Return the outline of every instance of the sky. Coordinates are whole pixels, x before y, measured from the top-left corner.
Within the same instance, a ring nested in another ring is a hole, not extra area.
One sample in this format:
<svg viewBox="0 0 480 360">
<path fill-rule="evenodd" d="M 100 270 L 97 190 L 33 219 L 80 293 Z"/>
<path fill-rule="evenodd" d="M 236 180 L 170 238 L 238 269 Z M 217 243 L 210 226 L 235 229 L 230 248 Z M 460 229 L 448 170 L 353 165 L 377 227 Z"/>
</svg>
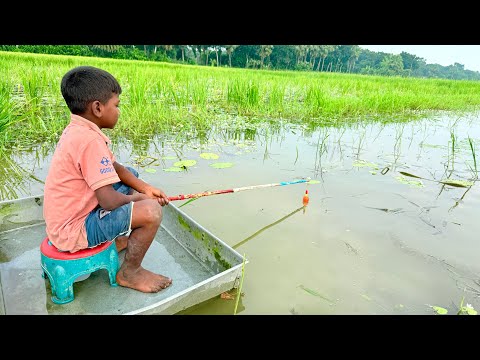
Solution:
<svg viewBox="0 0 480 360">
<path fill-rule="evenodd" d="M 465 70 L 480 71 L 480 45 L 358 45 L 362 48 L 377 52 L 381 52 L 395 54 L 399 54 L 403 51 L 425 59 L 427 64 L 439 64 L 443 66 L 453 65 L 456 62 L 464 65 Z"/>
</svg>

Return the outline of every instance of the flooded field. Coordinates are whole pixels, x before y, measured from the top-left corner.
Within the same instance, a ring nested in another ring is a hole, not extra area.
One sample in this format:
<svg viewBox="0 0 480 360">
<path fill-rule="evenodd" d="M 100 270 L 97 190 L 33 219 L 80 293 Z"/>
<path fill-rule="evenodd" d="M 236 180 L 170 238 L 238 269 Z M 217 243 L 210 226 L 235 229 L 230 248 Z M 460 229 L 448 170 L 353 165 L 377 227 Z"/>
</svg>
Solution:
<svg viewBox="0 0 480 360">
<path fill-rule="evenodd" d="M 155 137 L 145 144 L 115 142 L 113 149 L 119 162 L 137 168 L 142 178 L 165 191 L 169 196 L 289 181 L 310 177 L 311 182 L 286 186 L 270 187 L 175 202 L 189 215 L 248 259 L 237 314 L 434 314 L 433 305 L 444 308 L 455 315 L 463 298 L 476 309 L 480 309 L 480 242 L 478 238 L 480 208 L 476 150 L 480 144 L 480 118 L 438 116 L 434 118 L 404 123 L 369 123 L 310 130 L 299 125 L 265 126 L 239 131 L 217 129 L 189 139 L 176 137 Z M 43 193 L 43 186 L 53 149 L 44 147 L 31 150 L 17 151 L 11 161 L 25 169 L 25 174 L 4 166 L 1 180 L 3 200 Z M 216 298 L 182 312 L 186 314 L 234 314 L 235 300 Z M 302 198 L 308 189 L 310 201 L 307 207 L 302 207 Z"/>
</svg>

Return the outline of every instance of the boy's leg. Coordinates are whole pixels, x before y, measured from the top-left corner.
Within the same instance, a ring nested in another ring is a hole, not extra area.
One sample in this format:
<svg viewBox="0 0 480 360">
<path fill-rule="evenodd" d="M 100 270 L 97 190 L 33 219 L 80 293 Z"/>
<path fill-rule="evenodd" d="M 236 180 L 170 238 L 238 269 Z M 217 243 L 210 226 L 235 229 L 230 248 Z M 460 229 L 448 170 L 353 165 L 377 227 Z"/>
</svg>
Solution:
<svg viewBox="0 0 480 360">
<path fill-rule="evenodd" d="M 122 250 L 126 249 L 129 236 L 125 235 L 121 235 L 116 238 L 115 243 L 117 251 L 118 252 L 122 251 Z"/>
<path fill-rule="evenodd" d="M 157 292 L 167 287 L 171 284 L 172 280 L 162 275 L 153 273 L 140 266 L 145 255 L 153 240 L 160 225 L 162 217 L 161 206 L 156 200 L 142 200 L 134 203 L 132 210 L 131 232 L 129 236 L 117 236 L 116 241 L 117 250 L 121 251 L 126 248 L 125 258 L 117 274 L 117 281 L 119 285 L 132 288 L 144 292 Z M 122 182 L 113 184 L 114 190 L 130 195 L 135 191 Z M 130 167 L 125 167 L 137 177 L 139 176 L 138 172 L 134 169 Z"/>
<path fill-rule="evenodd" d="M 98 206 L 90 212 L 85 221 L 85 226 L 87 235 L 88 247 L 91 248 L 95 247 L 107 241 L 117 240 L 118 238 L 127 236 L 131 231 L 131 229 L 133 202 L 130 202 L 110 211 L 108 211 Z"/>
<path fill-rule="evenodd" d="M 162 275 L 154 273 L 145 269 L 141 265 L 144 257 L 154 238 L 162 220 L 162 208 L 156 199 L 149 199 L 135 202 L 132 211 L 132 219 L 131 228 L 132 230 L 128 239 L 124 261 L 116 275 L 116 279 L 119 285 L 135 289 L 139 291 L 150 293 L 157 292 L 167 287 L 172 283 L 171 279 Z"/>
<path fill-rule="evenodd" d="M 119 182 L 112 185 L 115 190 L 127 195 L 132 195 L 135 190 L 130 187 L 122 182 Z M 117 252 L 119 252 L 123 250 L 127 247 L 127 243 L 129 236 L 127 235 L 123 235 L 117 237 L 115 242 L 117 250 Z M 127 166 L 125 166 L 125 168 L 135 175 L 138 179 L 139 174 L 138 171 L 131 167 Z"/>
</svg>

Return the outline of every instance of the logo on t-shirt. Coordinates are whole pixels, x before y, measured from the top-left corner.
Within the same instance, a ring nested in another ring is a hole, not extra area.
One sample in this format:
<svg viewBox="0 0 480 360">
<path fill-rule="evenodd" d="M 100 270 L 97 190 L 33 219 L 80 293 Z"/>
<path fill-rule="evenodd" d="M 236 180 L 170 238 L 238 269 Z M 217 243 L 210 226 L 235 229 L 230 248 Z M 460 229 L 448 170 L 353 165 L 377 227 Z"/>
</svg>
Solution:
<svg viewBox="0 0 480 360">
<path fill-rule="evenodd" d="M 105 167 L 100 169 L 100 173 L 103 174 L 107 173 L 114 172 L 114 169 L 112 165 L 111 167 L 111 160 L 104 156 L 101 160 L 100 163 Z"/>
<path fill-rule="evenodd" d="M 101 161 L 100 162 L 102 165 L 107 166 L 109 166 L 107 165 L 111 162 L 110 161 L 107 157 L 103 157 Z"/>
</svg>

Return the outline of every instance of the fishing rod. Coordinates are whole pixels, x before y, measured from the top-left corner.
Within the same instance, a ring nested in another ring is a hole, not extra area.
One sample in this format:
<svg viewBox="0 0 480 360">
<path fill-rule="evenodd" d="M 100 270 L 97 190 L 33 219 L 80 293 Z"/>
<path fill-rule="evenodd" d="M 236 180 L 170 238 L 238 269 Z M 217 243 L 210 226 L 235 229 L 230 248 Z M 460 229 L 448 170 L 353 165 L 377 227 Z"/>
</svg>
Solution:
<svg viewBox="0 0 480 360">
<path fill-rule="evenodd" d="M 229 189 L 209 191 L 184 195 L 182 194 L 175 196 L 168 197 L 169 201 L 183 200 L 208 196 L 221 194 L 232 193 L 248 190 L 263 188 L 279 186 L 283 186 L 296 184 L 303 183 L 310 181 L 309 177 L 297 180 L 266 184 L 241 187 Z"/>
</svg>

